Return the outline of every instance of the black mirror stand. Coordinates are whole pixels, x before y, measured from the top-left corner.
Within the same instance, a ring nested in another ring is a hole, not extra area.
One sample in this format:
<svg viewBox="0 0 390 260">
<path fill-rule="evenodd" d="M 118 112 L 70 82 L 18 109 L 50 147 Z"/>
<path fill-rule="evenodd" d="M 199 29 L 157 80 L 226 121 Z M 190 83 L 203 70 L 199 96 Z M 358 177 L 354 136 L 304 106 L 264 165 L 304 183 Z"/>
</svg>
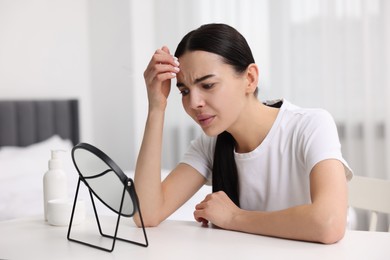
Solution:
<svg viewBox="0 0 390 260">
<path fill-rule="evenodd" d="M 107 235 L 102 232 L 101 226 L 92 193 L 87 184 L 90 196 L 94 211 L 95 216 L 99 231 L 100 235 L 107 238 L 111 238 L 113 240 L 111 248 L 107 248 L 92 244 L 72 238 L 70 236 L 74 214 L 75 212 L 77 199 L 80 186 L 80 182 L 84 182 L 80 176 L 79 177 L 76 192 L 74 200 L 72 212 L 68 229 L 67 240 L 75 242 L 88 246 L 108 252 L 112 252 L 114 249 L 116 240 L 118 240 L 126 242 L 145 247 L 148 247 L 148 241 L 139 205 L 139 201 L 135 191 L 133 192 L 136 205 L 135 205 L 138 210 L 138 212 L 142 226 L 145 242 L 143 243 L 133 241 L 118 237 L 117 236 L 124 199 L 125 195 L 126 188 L 125 184 L 123 190 L 120 207 L 115 228 L 114 235 Z M 129 180 L 127 185 L 133 185 L 133 181 Z"/>
</svg>

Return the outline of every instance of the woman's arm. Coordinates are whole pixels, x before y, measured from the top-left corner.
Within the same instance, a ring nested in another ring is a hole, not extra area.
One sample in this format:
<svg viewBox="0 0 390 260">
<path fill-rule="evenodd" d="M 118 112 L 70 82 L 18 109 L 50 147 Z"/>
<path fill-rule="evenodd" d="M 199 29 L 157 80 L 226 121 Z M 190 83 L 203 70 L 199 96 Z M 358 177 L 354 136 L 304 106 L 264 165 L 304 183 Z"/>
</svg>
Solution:
<svg viewBox="0 0 390 260">
<path fill-rule="evenodd" d="M 337 160 L 330 159 L 319 162 L 313 169 L 310 175 L 311 204 L 304 205 L 293 207 L 283 210 L 270 212 L 248 211 L 242 210 L 235 206 L 223 192 L 216 193 L 208 195 L 204 201 L 197 205 L 194 214 L 195 218 L 199 221 L 203 221 L 207 220 L 222 228 L 270 236 L 299 240 L 318 242 L 329 244 L 334 243 L 341 239 L 344 235 L 345 231 L 347 214 L 347 187 L 344 167 L 341 162 Z"/>
<path fill-rule="evenodd" d="M 146 226 L 156 226 L 168 216 L 190 197 L 190 193 L 194 194 L 200 187 L 204 179 L 200 174 L 194 173 L 192 168 L 186 165 L 179 165 L 170 175 L 162 185 L 161 180 L 161 161 L 162 139 L 164 120 L 164 116 L 171 85 L 171 79 L 175 77 L 179 66 L 178 61 L 169 52 L 168 47 L 164 47 L 155 52 L 144 73 L 144 76 L 147 89 L 149 106 L 143 139 L 137 161 L 134 181 L 142 212 L 143 219 Z M 134 219 L 137 225 L 141 225 L 137 214 Z M 182 187 L 186 188 L 185 193 L 181 193 Z M 182 176 L 188 176 L 184 179 Z"/>
</svg>

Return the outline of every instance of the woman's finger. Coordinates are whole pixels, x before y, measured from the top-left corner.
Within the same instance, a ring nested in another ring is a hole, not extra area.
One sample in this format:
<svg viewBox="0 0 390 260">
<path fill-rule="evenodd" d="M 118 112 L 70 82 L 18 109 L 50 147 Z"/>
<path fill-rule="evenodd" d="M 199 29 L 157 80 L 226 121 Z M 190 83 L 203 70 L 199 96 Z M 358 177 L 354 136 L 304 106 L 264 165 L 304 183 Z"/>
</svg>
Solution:
<svg viewBox="0 0 390 260">
<path fill-rule="evenodd" d="M 178 58 L 161 49 L 157 49 L 152 57 L 152 62 L 157 63 L 166 64 L 170 64 L 173 66 L 179 66 Z"/>
</svg>

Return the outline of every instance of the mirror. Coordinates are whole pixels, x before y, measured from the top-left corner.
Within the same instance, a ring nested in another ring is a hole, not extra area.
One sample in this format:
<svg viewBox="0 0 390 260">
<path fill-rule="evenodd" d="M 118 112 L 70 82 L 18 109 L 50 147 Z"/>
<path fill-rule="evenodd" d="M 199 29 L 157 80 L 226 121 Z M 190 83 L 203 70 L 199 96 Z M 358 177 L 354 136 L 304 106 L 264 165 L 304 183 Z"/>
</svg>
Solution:
<svg viewBox="0 0 390 260">
<path fill-rule="evenodd" d="M 105 205 L 113 211 L 123 216 L 132 217 L 136 211 L 135 194 L 132 180 L 126 176 L 122 170 L 116 165 L 114 161 L 99 149 L 87 143 L 81 143 L 72 148 L 72 159 L 81 179 L 93 194 Z M 124 188 L 125 186 L 125 191 L 122 209 L 120 209 Z"/>
<path fill-rule="evenodd" d="M 116 239 L 145 247 L 148 247 L 148 241 L 137 196 L 134 185 L 133 180 L 125 175 L 123 171 L 118 167 L 114 161 L 103 152 L 97 148 L 87 143 L 81 143 L 73 147 L 72 152 L 72 159 L 75 167 L 79 174 L 79 180 L 77 185 L 71 217 L 67 236 L 68 240 L 109 252 L 113 251 Z M 79 191 L 80 183 L 84 183 L 88 188 L 93 206 L 96 220 L 98 227 L 99 233 L 104 237 L 112 239 L 112 243 L 111 248 L 104 247 L 82 241 L 71 237 L 71 233 L 73 217 L 76 209 L 76 204 Z M 138 242 L 121 237 L 117 237 L 119 224 L 121 216 L 132 217 L 138 210 L 145 242 Z M 95 197 L 111 210 L 118 214 L 114 235 L 104 233 L 100 223 L 93 196 Z"/>
</svg>

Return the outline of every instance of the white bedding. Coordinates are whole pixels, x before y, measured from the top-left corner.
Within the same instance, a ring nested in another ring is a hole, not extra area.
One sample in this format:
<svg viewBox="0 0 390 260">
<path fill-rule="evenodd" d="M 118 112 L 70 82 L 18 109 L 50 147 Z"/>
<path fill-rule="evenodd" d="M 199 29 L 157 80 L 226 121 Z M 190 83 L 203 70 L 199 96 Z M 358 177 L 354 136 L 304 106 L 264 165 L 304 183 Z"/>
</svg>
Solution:
<svg viewBox="0 0 390 260">
<path fill-rule="evenodd" d="M 68 194 L 69 198 L 73 199 L 75 194 L 78 178 L 78 174 L 73 164 L 71 157 L 71 150 L 73 146 L 69 140 L 63 140 L 58 136 L 54 136 L 44 141 L 25 147 L 4 147 L 0 148 L 0 221 L 9 219 L 40 215 L 43 220 L 43 175 L 48 169 L 48 161 L 51 155 L 51 150 L 65 150 L 60 155 L 63 162 L 64 169 L 67 174 L 68 180 Z M 170 219 L 183 220 L 193 220 L 193 212 L 196 204 L 203 200 L 206 195 L 211 192 L 211 186 L 204 186 L 197 194 L 171 216 Z M 87 190 L 82 184 L 78 198 L 86 200 L 87 211 L 92 212 L 91 206 Z M 101 204 L 97 203 L 98 210 L 100 214 L 113 214 Z M 163 169 L 161 178 L 165 178 L 169 171 Z M 129 177 L 133 177 L 133 172 L 125 172 Z"/>
<path fill-rule="evenodd" d="M 60 154 L 63 161 L 64 169 L 68 176 L 68 181 L 69 197 L 73 197 L 75 187 L 74 184 L 78 178 L 76 170 L 74 169 L 70 154 L 72 147 L 70 140 L 63 140 L 58 136 L 54 136 L 44 141 L 25 147 L 2 147 L 0 150 L 0 220 L 3 220 L 34 215 L 43 215 L 43 175 L 48 169 L 48 161 L 50 158 L 52 149 L 61 150 L 66 151 Z"/>
</svg>

